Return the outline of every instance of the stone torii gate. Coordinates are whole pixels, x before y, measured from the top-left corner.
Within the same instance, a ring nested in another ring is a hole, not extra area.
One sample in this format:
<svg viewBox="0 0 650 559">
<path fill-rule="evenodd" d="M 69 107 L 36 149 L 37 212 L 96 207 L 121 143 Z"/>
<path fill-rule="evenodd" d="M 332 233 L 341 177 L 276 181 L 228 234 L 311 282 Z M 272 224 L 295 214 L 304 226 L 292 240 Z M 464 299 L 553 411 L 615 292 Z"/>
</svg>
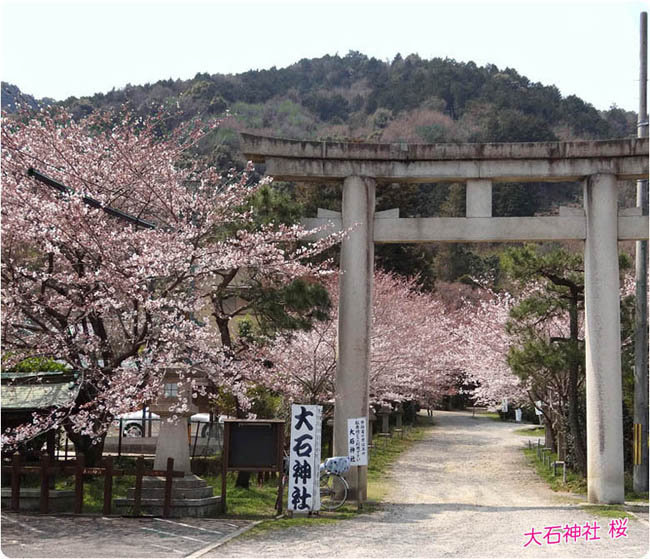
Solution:
<svg viewBox="0 0 650 559">
<path fill-rule="evenodd" d="M 336 228 L 354 228 L 341 245 L 341 262 L 334 442 L 334 454 L 347 454 L 347 418 L 368 416 L 368 394 L 374 243 L 466 242 L 583 240 L 585 249 L 585 324 L 587 417 L 588 501 L 594 503 L 620 503 L 624 501 L 621 361 L 620 338 L 618 240 L 648 240 L 648 220 L 641 208 L 617 209 L 617 180 L 648 179 L 648 139 L 566 142 L 476 144 L 376 144 L 287 140 L 242 134 L 242 152 L 252 161 L 266 163 L 266 174 L 285 181 L 342 182 L 342 216 L 326 211 L 317 218 L 304 220 L 307 226 L 319 226 L 334 221 Z M 390 212 L 375 212 L 376 185 L 409 182 L 431 183 L 447 181 L 467 183 L 466 218 L 401 218 Z M 561 208 L 560 216 L 492 218 L 492 183 L 581 181 L 584 189 L 584 208 Z M 353 471 L 350 486 L 366 497 L 366 474 L 362 469 L 357 480 Z"/>
</svg>

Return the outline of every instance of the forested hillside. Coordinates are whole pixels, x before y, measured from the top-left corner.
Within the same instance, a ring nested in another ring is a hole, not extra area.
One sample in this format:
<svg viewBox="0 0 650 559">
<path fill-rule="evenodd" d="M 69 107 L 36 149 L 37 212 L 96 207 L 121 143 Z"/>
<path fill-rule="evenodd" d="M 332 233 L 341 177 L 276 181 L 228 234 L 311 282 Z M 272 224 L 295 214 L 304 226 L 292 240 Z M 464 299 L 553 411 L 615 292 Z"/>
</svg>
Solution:
<svg viewBox="0 0 650 559">
<path fill-rule="evenodd" d="M 12 113 L 16 111 L 18 104 L 26 105 L 33 109 L 36 109 L 43 105 L 47 105 L 53 102 L 51 99 L 37 100 L 32 96 L 23 92 L 15 85 L 4 82 L 2 82 L 1 91 L 1 98 L 2 110 Z"/>
<path fill-rule="evenodd" d="M 346 55 L 304 59 L 286 68 L 250 71 L 236 75 L 199 73 L 191 80 L 162 80 L 153 84 L 133 85 L 88 97 L 74 97 L 58 102 L 77 117 L 99 110 L 129 105 L 139 114 L 150 114 L 163 107 L 174 113 L 169 126 L 193 118 L 225 118 L 224 124 L 200 147 L 202 154 L 221 169 L 245 164 L 239 149 L 238 131 L 291 138 L 414 143 L 536 141 L 632 137 L 636 132 L 636 114 L 614 107 L 602 112 L 574 95 L 563 97 L 555 86 L 532 82 L 513 69 L 438 58 L 427 60 L 415 55 L 397 56 L 390 64 L 352 51 Z M 432 286 L 434 278 L 452 280 L 484 270 L 486 257 L 479 257 L 462 244 L 436 249 L 424 247 L 380 247 L 378 257 L 388 268 L 407 273 L 420 273 L 426 285 Z M 402 185 L 379 189 L 378 210 L 399 206 L 402 216 L 463 215 L 464 209 L 464 188 L 460 185 L 439 184 L 435 185 Z M 527 185 L 510 184 L 494 186 L 494 215 L 528 215 L 553 212 L 557 205 L 579 201 L 580 185 L 563 184 Z M 278 185 L 301 205 L 302 212 L 313 213 L 318 206 L 336 209 L 340 199 L 336 188 Z M 2 109 L 13 110 L 17 88 L 3 82 Z M 33 106 L 33 98 L 26 100 Z"/>
<path fill-rule="evenodd" d="M 60 103 L 79 116 L 99 108 L 116 107 L 129 102 L 138 112 L 149 113 L 161 105 L 181 110 L 182 119 L 199 115 L 208 119 L 229 112 L 233 117 L 232 127 L 293 138 L 352 138 L 379 141 L 443 142 L 448 141 L 489 142 L 510 141 L 535 141 L 582 138 L 587 139 L 623 137 L 635 134 L 636 114 L 613 107 L 602 113 L 576 96 L 562 97 L 555 86 L 531 82 L 512 68 L 500 69 L 493 65 L 478 66 L 449 59 L 425 60 L 414 54 L 403 58 L 398 54 L 391 64 L 351 51 L 344 57 L 328 55 L 318 59 L 304 59 L 287 68 L 249 71 L 238 75 L 198 74 L 191 80 L 162 80 L 152 84 L 133 86 L 80 98 L 72 97 Z M 3 108 L 11 108 L 10 92 L 3 83 Z"/>
</svg>

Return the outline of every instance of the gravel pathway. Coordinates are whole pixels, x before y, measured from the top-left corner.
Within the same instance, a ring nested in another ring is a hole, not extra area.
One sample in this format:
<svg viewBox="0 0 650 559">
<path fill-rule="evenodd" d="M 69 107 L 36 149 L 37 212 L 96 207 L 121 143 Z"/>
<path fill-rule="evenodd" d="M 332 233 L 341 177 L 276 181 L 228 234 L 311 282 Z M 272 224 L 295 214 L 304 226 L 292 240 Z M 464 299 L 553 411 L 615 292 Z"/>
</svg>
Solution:
<svg viewBox="0 0 650 559">
<path fill-rule="evenodd" d="M 647 518 L 629 518 L 625 536 L 613 538 L 608 534 L 610 518 L 593 515 L 579 508 L 570 496 L 554 494 L 526 464 L 521 448 L 527 438 L 513 433 L 515 425 L 474 417 L 468 412 L 435 412 L 436 426 L 425 439 L 415 444 L 400 459 L 391 472 L 394 487 L 383 510 L 331 525 L 272 530 L 259 535 L 235 540 L 211 552 L 207 557 L 373 557 L 538 557 L 640 557 L 647 553 L 649 532 Z M 599 525 L 595 541 L 581 536 L 576 541 L 564 539 L 565 525 L 583 527 L 586 523 Z M 532 529 L 541 546 L 533 542 L 526 546 Z M 546 532 L 562 534 L 559 543 L 553 543 L 555 536 Z"/>
</svg>

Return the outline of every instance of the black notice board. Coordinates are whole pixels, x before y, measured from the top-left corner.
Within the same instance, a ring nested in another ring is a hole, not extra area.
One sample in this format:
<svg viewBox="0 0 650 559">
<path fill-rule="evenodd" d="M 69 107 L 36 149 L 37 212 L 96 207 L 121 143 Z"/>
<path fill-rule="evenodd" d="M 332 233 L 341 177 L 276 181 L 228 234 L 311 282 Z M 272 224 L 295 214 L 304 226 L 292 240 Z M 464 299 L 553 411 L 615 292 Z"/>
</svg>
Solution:
<svg viewBox="0 0 650 559">
<path fill-rule="evenodd" d="M 282 442 L 284 434 L 284 420 L 231 420 L 227 422 L 226 434 L 228 439 L 224 449 L 227 453 L 227 466 L 229 470 L 247 469 L 281 471 L 282 461 Z"/>
<path fill-rule="evenodd" d="M 232 423 L 231 427 L 228 463 L 229 468 L 248 467 L 254 467 L 275 468 L 277 463 L 277 454 L 278 448 L 276 431 L 278 424 L 266 423 L 253 424 L 241 423 Z"/>
</svg>

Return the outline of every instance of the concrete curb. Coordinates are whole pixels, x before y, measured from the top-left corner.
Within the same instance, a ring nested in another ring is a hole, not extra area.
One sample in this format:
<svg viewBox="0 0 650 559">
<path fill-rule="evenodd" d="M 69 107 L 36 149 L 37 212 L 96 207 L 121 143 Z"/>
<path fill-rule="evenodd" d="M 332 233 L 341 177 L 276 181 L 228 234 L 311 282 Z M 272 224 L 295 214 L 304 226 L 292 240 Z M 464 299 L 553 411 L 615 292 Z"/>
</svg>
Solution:
<svg viewBox="0 0 650 559">
<path fill-rule="evenodd" d="M 650 524 L 648 521 L 638 516 L 638 515 L 631 511 L 626 509 L 626 512 L 633 517 L 638 521 L 646 524 Z"/>
<path fill-rule="evenodd" d="M 185 559 L 192 559 L 202 557 L 209 552 L 221 546 L 251 529 L 264 521 L 261 520 L 255 521 L 248 525 L 238 529 L 214 543 L 208 545 L 186 556 Z"/>
<path fill-rule="evenodd" d="M 623 506 L 625 510 L 634 512 L 649 513 L 649 505 L 647 504 L 629 502 L 625 502 L 622 506 Z"/>
</svg>

